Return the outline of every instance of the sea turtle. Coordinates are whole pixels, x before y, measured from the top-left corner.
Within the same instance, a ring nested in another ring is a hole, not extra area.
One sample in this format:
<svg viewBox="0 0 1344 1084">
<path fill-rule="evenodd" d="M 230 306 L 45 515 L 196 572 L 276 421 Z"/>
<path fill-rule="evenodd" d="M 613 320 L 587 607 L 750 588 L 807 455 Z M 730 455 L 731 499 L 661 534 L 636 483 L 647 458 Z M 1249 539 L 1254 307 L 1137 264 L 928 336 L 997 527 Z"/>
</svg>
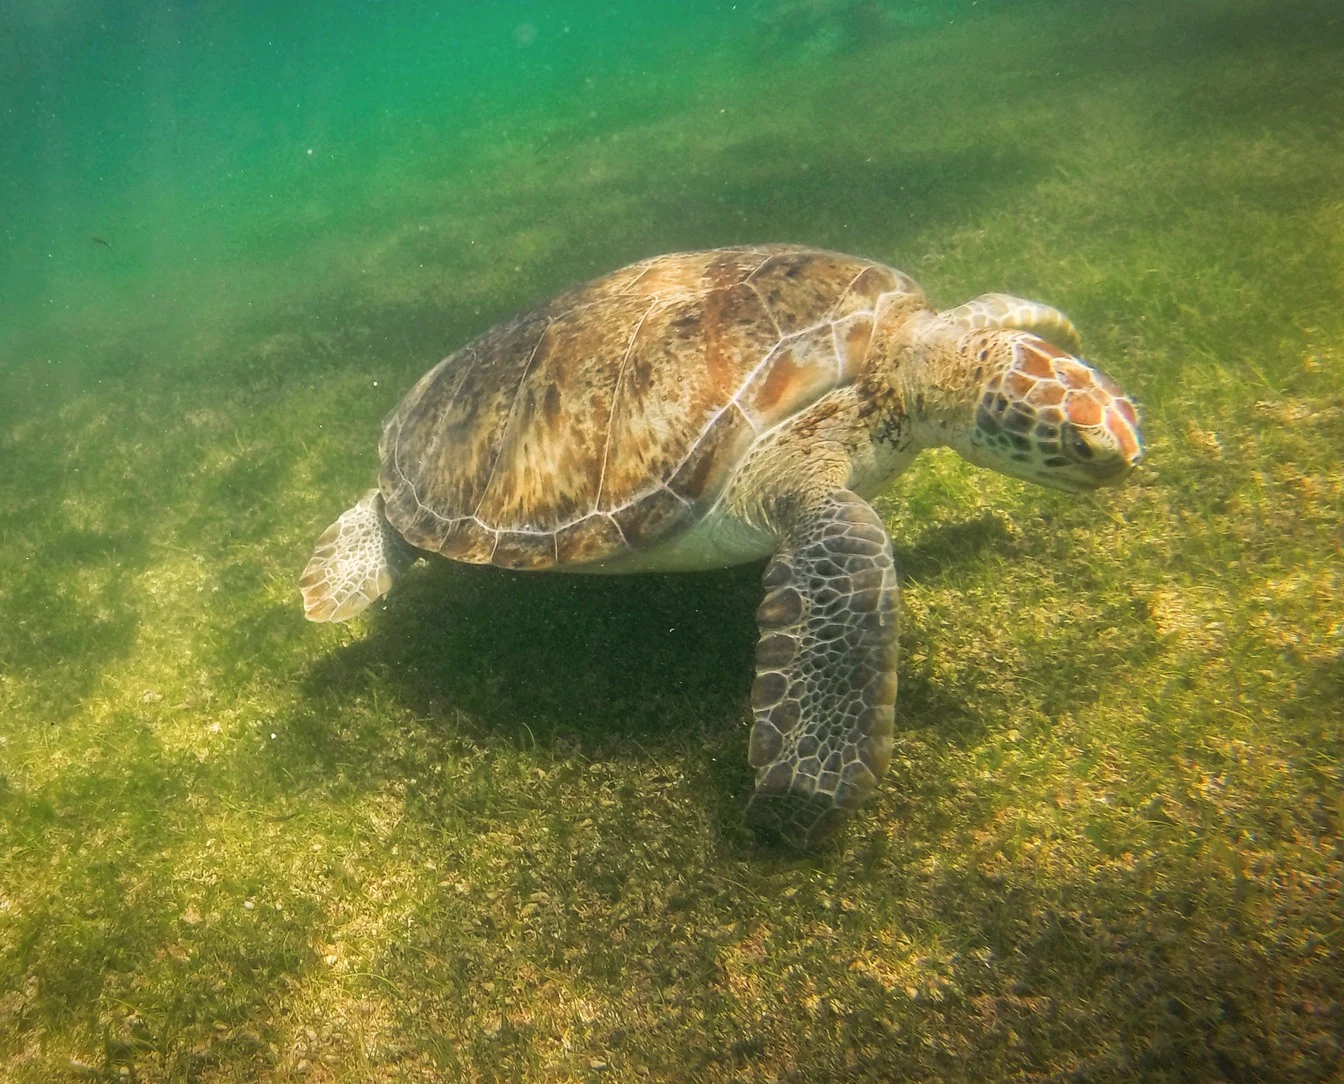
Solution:
<svg viewBox="0 0 1344 1084">
<path fill-rule="evenodd" d="M 347 620 L 385 593 L 414 559 L 427 554 L 514 569 L 607 573 L 716 568 L 765 558 L 748 756 L 757 774 L 747 820 L 804 846 L 826 838 L 868 797 L 888 768 L 893 741 L 899 582 L 888 531 L 868 501 L 924 447 L 950 446 L 972 463 L 1059 489 L 1078 492 L 1121 481 L 1143 456 L 1134 404 L 1110 378 L 1076 356 L 1078 334 L 1062 312 L 1043 304 L 992 293 L 940 313 L 906 274 L 875 262 L 815 249 L 774 244 L 665 255 L 639 262 L 561 294 L 476 338 L 427 372 L 383 422 L 379 483 L 323 532 L 301 579 L 306 616 L 313 621 Z"/>
</svg>

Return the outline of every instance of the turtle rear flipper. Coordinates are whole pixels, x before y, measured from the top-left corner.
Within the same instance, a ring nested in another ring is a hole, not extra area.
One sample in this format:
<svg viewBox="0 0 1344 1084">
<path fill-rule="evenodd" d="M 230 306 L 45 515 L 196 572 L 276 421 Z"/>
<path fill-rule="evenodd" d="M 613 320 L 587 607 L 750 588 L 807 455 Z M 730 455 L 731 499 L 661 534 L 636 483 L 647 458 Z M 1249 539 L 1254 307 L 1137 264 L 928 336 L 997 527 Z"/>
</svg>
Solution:
<svg viewBox="0 0 1344 1084">
<path fill-rule="evenodd" d="M 870 794 L 889 766 L 893 736 L 896 681 L 899 586 L 890 540 L 879 516 L 863 499 L 845 489 L 828 494 L 797 517 L 783 549 L 770 563 L 763 578 L 767 593 L 756 614 L 760 631 L 752 696 L 755 719 L 750 741 L 750 763 L 756 770 L 756 791 L 747 808 L 747 820 L 797 846 L 810 846 L 830 836 Z"/>
<path fill-rule="evenodd" d="M 414 560 L 415 552 L 386 521 L 382 493 L 371 489 L 361 500 L 341 514 L 320 537 L 300 580 L 306 618 L 316 622 L 339 622 L 354 616 L 391 589 L 397 578 Z"/>
</svg>

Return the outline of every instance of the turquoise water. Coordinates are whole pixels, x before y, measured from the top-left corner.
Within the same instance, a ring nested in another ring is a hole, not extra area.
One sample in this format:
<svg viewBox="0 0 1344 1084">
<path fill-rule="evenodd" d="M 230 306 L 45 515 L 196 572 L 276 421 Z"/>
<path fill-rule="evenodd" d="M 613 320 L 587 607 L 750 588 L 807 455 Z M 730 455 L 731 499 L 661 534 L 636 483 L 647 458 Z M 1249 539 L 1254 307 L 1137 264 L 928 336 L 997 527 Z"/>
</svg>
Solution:
<svg viewBox="0 0 1344 1084">
<path fill-rule="evenodd" d="M 638 214 L 640 193 L 629 175 L 566 177 L 566 150 L 607 140 L 623 160 L 622 140 L 649 143 L 649 159 L 661 160 L 658 125 L 692 110 L 740 124 L 775 78 L 797 79 L 788 62 L 851 53 L 869 24 L 905 33 L 959 7 L 916 5 L 902 18 L 806 4 L 778 26 L 762 4 L 546 5 L 446 5 L 403 3 L 168 7 L 8 4 L 3 41 L 5 196 L 0 222 L 8 250 L 3 269 L 8 335 L 33 326 L 114 321 L 133 308 L 150 321 L 263 302 L 307 279 L 340 278 L 406 223 L 429 215 L 479 217 L 484 173 L 501 164 L 522 188 L 521 170 L 535 173 L 529 192 L 552 185 L 612 192 L 611 206 L 569 207 L 571 245 L 593 252 L 598 237 L 619 230 L 627 253 L 722 238 L 722 230 L 682 221 L 683 239 L 655 235 L 646 217 L 670 218 L 673 208 L 653 206 Z M 686 142 L 673 165 L 689 190 L 676 193 L 677 175 L 661 177 L 652 198 L 698 205 L 722 221 L 724 203 L 743 203 L 732 169 L 706 189 L 715 148 Z M 557 228 L 542 209 L 507 208 L 539 231 Z M 444 257 L 451 239 L 430 237 L 424 247 Z M 473 243 L 498 243 L 486 221 Z M 760 150 L 767 156 L 785 151 L 766 137 Z M 601 171 L 600 158 L 574 167 Z"/>
<path fill-rule="evenodd" d="M 334 244 L 351 253 L 415 215 L 452 208 L 482 162 L 517 153 L 522 167 L 577 140 L 617 136 L 633 122 L 655 122 L 697 95 L 718 93 L 731 108 L 732 39 L 752 24 L 745 7 L 694 4 L 621 7 L 370 3 L 345 5 L 188 6 L 150 10 L 112 5 L 15 5 L 7 12 L 4 71 L 6 293 L 13 328 L 43 314 L 56 322 L 98 304 L 151 303 L 183 287 L 253 299 L 240 278 L 260 265 L 303 264 L 309 247 Z M 113 248 L 89 247 L 93 234 L 105 238 Z"/>
<path fill-rule="evenodd" d="M 470 179 L 472 160 L 483 153 L 604 129 L 615 112 L 628 108 L 632 82 L 647 94 L 659 85 L 648 74 L 656 66 L 667 79 L 667 35 L 684 18 L 665 7 L 631 23 L 594 8 L 572 10 L 371 3 L 365 5 L 189 6 L 148 10 L 132 5 L 14 5 L 7 13 L 4 77 L 6 292 L 25 324 L 38 313 L 58 320 L 93 304 L 164 299 L 179 287 L 247 296 L 241 275 L 311 245 L 338 238 L 349 249 L 421 210 L 452 204 L 452 190 Z M 112 249 L 90 248 L 91 235 L 103 236 Z M 708 40 L 724 28 L 707 19 Z"/>
<path fill-rule="evenodd" d="M 178 3 L 0 0 L 0 1079 L 187 1079 L 1322 1079 L 1339 1072 L 1344 546 L 1344 23 L 1334 1 L 1101 4 L 1016 0 L 806 0 L 650 3 Z M 906 574 L 896 768 L 835 849 L 802 860 L 757 843 L 740 818 L 753 781 L 745 756 L 760 570 L 593 581 L 421 565 L 375 614 L 339 628 L 304 623 L 296 583 L 317 534 L 375 478 L 378 422 L 427 367 L 492 324 L 566 286 L 658 252 L 769 241 L 822 245 L 902 267 L 943 307 L 998 289 L 1058 304 L 1082 330 L 1086 351 L 1141 400 L 1151 466 L 1139 483 L 1092 500 L 1047 493 L 935 453 L 876 500 Z"/>
</svg>

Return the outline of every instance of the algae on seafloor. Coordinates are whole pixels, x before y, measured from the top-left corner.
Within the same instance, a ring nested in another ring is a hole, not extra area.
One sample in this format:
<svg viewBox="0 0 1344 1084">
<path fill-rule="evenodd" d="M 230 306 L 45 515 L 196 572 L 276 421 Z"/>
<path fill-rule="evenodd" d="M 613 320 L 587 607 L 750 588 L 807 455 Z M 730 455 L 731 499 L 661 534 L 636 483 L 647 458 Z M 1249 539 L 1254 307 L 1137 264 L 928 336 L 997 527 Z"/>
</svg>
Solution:
<svg viewBox="0 0 1344 1084">
<path fill-rule="evenodd" d="M 15 1082 L 129 1076 L 142 1080 L 739 1079 L 1329 1079 L 1341 1066 L 1341 732 L 1344 721 L 1344 272 L 1339 19 L 1331 4 L 1202 0 L 1182 5 L 943 4 L 939 21 L 906 27 L 898 4 L 871 5 L 883 33 L 852 36 L 870 5 L 779 5 L 806 33 L 760 25 L 770 5 L 684 5 L 666 16 L 571 7 L 440 23 L 340 4 L 320 13 L 167 12 L 96 30 L 14 9 L 32 71 L 77 54 L 62 83 L 0 68 L 13 108 L 0 122 L 17 164 L 0 211 L 7 244 L 0 365 L 0 1076 Z M 879 498 L 906 573 L 898 747 L 887 784 L 835 850 L 802 860 L 758 846 L 740 825 L 758 570 L 594 581 L 435 565 L 414 570 L 384 607 L 349 629 L 305 625 L 294 584 L 316 534 L 373 476 L 378 419 L 425 368 L 476 332 L 562 286 L 657 251 L 767 239 L 827 245 L 900 265 L 946 305 L 995 288 L 1057 303 L 1082 329 L 1086 352 L 1143 399 L 1152 470 L 1141 484 L 1086 500 L 1046 493 L 933 454 Z"/>
</svg>

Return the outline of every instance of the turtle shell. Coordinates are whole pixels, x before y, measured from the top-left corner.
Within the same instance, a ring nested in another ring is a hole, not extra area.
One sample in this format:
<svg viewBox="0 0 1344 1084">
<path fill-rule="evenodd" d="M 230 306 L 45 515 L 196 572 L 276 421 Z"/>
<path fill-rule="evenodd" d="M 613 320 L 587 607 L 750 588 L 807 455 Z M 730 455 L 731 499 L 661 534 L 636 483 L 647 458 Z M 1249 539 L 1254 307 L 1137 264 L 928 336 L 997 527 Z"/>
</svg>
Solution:
<svg viewBox="0 0 1344 1084">
<path fill-rule="evenodd" d="M 413 546 L 458 560 L 514 568 L 540 568 L 586 564 L 652 545 L 691 525 L 710 507 L 757 436 L 856 376 L 869 348 L 877 304 L 926 308 L 924 296 L 908 277 L 882 265 L 828 252 L 789 246 L 761 246 L 667 255 L 634 264 L 557 296 L 478 337 L 427 372 L 386 419 L 380 443 L 381 483 L 388 520 Z"/>
</svg>

